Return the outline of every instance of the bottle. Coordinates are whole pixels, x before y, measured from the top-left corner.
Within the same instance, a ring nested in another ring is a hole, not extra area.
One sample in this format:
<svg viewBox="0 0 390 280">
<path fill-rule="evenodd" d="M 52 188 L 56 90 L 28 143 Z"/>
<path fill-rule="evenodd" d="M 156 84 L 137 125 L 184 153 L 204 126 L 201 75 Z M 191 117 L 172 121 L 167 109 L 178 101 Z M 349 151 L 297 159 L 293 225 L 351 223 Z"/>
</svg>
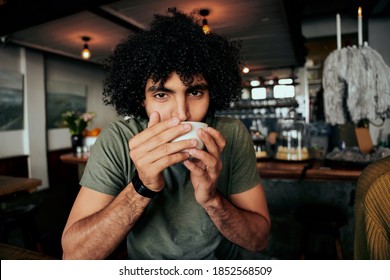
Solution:
<svg viewBox="0 0 390 280">
<path fill-rule="evenodd" d="M 279 160 L 294 161 L 302 161 L 310 159 L 309 152 L 309 136 L 307 132 L 305 123 L 303 119 L 297 117 L 294 108 L 289 113 L 289 118 L 278 120 L 278 131 L 277 146 L 275 156 L 275 158 Z"/>
<path fill-rule="evenodd" d="M 266 146 L 266 138 L 261 132 L 258 126 L 258 123 L 254 120 L 252 120 L 252 124 L 250 128 L 250 131 L 257 159 L 258 158 L 265 158 L 267 157 Z"/>
</svg>

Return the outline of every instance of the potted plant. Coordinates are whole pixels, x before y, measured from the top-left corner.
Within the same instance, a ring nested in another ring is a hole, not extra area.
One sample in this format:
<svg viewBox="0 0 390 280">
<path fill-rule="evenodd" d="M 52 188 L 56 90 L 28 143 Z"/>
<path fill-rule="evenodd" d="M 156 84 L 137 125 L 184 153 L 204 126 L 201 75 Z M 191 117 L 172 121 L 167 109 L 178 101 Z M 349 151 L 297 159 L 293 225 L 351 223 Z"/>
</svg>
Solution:
<svg viewBox="0 0 390 280">
<path fill-rule="evenodd" d="M 83 145 L 84 136 L 83 133 L 87 126 L 91 124 L 96 115 L 94 112 L 87 112 L 83 113 L 71 111 L 67 111 L 62 114 L 62 126 L 69 128 L 71 136 L 72 150 L 75 154 L 77 151 L 77 147 L 82 147 Z"/>
</svg>

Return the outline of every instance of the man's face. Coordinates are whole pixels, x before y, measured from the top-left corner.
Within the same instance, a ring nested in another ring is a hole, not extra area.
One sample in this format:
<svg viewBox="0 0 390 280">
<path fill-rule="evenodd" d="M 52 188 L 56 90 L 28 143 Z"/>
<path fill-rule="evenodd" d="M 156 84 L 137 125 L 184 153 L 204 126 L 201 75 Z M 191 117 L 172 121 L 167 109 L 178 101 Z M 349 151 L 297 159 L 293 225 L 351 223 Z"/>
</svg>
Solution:
<svg viewBox="0 0 390 280">
<path fill-rule="evenodd" d="M 195 76 L 192 84 L 185 86 L 180 79 L 180 78 L 175 71 L 168 78 L 165 84 L 155 83 L 149 78 L 146 84 L 144 105 L 148 116 L 153 112 L 159 112 L 162 121 L 166 120 L 173 117 L 177 117 L 182 121 L 202 121 L 205 117 L 207 113 L 210 101 L 208 85 L 205 79 L 201 75 Z"/>
</svg>

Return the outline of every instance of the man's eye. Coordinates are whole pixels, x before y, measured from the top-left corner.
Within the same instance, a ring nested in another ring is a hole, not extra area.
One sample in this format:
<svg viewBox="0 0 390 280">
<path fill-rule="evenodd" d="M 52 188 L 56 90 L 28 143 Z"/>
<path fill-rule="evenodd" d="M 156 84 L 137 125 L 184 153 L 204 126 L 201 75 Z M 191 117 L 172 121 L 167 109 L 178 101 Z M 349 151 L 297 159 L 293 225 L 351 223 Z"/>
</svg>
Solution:
<svg viewBox="0 0 390 280">
<path fill-rule="evenodd" d="M 158 93 L 154 95 L 155 98 L 160 99 L 164 99 L 167 95 L 164 93 Z"/>
<path fill-rule="evenodd" d="M 202 92 L 198 90 L 194 90 L 190 92 L 189 91 L 189 95 L 195 96 L 199 96 L 202 95 Z"/>
</svg>

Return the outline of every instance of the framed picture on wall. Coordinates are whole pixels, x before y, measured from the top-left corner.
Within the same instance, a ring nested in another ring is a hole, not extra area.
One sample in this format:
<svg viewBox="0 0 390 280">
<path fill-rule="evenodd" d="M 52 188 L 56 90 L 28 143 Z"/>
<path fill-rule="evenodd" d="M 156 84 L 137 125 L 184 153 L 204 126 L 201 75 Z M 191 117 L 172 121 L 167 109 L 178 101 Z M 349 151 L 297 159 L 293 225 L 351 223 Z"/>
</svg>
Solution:
<svg viewBox="0 0 390 280">
<path fill-rule="evenodd" d="M 51 81 L 46 81 L 46 102 L 47 124 L 47 129 L 57 128 L 61 127 L 62 118 L 61 115 L 65 112 L 70 111 L 79 112 L 83 113 L 86 112 L 86 105 L 87 85 L 73 83 L 61 81 Z"/>
<path fill-rule="evenodd" d="M 24 120 L 23 99 L 23 75 L 20 73 L 2 70 L 0 70 L 0 131 L 17 130 L 23 129 L 24 125 L 23 118 Z"/>
</svg>

